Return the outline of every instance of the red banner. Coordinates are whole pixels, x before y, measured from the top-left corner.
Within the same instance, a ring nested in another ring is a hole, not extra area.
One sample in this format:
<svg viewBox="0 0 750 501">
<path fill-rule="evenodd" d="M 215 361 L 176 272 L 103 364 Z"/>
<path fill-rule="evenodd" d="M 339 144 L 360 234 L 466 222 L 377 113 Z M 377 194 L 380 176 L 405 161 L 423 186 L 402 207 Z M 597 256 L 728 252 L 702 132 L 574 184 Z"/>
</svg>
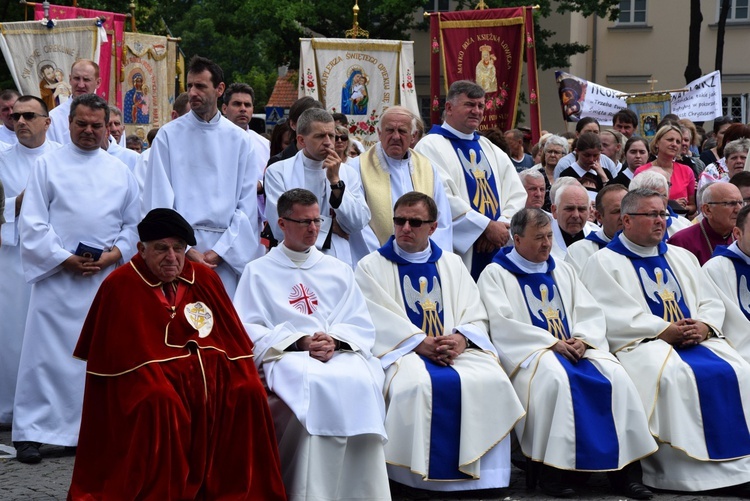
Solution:
<svg viewBox="0 0 750 501">
<path fill-rule="evenodd" d="M 96 93 L 101 96 L 109 102 L 122 108 L 122 84 L 117 76 L 117 72 L 121 65 L 124 26 L 126 18 L 124 14 L 67 6 L 49 5 L 49 15 L 50 19 L 104 18 L 103 25 L 108 35 L 109 41 L 100 47 L 100 57 L 98 63 L 100 67 L 100 75 L 102 82 Z M 40 20 L 44 18 L 44 12 L 42 3 L 37 3 L 34 10 L 35 20 Z M 114 96 L 110 96 L 110 92 L 114 92 Z M 114 62 L 114 77 L 113 74 L 113 58 Z"/>
<path fill-rule="evenodd" d="M 530 110 L 530 116 L 532 139 L 532 144 L 538 143 L 541 135 L 541 123 L 538 80 L 537 71 L 533 15 L 533 9 L 530 7 L 525 7 L 525 36 L 527 71 L 527 78 L 529 90 L 529 94 L 528 98 Z"/>
</svg>

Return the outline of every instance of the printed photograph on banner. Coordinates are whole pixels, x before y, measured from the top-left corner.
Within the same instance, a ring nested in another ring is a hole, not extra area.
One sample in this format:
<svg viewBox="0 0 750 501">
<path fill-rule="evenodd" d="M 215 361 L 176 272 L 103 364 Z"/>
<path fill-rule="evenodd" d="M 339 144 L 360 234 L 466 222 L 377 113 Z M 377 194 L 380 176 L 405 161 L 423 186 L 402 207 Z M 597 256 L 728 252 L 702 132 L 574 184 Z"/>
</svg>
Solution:
<svg viewBox="0 0 750 501">
<path fill-rule="evenodd" d="M 587 81 L 575 77 L 561 72 L 557 72 L 557 79 L 559 96 L 564 120 L 568 122 L 576 122 L 580 120 L 584 102 L 586 97 Z"/>
<path fill-rule="evenodd" d="M 40 96 L 47 106 L 49 110 L 51 110 L 65 101 L 72 95 L 72 89 L 68 81 L 68 77 L 65 69 L 56 66 L 55 62 L 51 60 L 44 60 L 37 64 L 39 78 L 39 88 Z"/>
</svg>

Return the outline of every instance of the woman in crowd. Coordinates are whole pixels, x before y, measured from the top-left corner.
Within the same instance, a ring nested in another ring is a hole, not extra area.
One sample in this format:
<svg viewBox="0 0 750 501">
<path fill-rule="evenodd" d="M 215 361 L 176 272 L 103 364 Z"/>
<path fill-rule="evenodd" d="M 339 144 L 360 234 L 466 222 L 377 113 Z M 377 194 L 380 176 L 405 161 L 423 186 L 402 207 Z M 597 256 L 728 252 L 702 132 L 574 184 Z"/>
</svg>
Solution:
<svg viewBox="0 0 750 501">
<path fill-rule="evenodd" d="M 346 162 L 350 159 L 349 154 L 350 142 L 348 130 L 344 126 L 337 125 L 335 129 L 335 137 L 334 148 L 336 152 L 340 158 L 342 162 Z"/>
<path fill-rule="evenodd" d="M 622 159 L 623 135 L 617 131 L 608 129 L 600 132 L 600 136 L 602 145 L 602 154 L 606 156 L 612 160 L 616 167 L 616 172 L 619 173 L 622 168 Z"/>
<path fill-rule="evenodd" d="M 716 139 L 716 146 L 701 153 L 700 158 L 706 166 L 716 162 L 723 157 L 718 150 L 722 143 L 722 139 L 725 131 L 732 123 L 732 118 L 728 116 L 722 116 L 724 117 L 719 117 L 714 120 L 713 129 Z"/>
<path fill-rule="evenodd" d="M 639 136 L 632 136 L 626 143 L 624 149 L 624 158 L 625 162 L 620 172 L 609 184 L 621 184 L 628 188 L 632 179 L 633 179 L 635 170 L 647 163 L 649 156 L 649 145 L 648 140 Z"/>
<path fill-rule="evenodd" d="M 568 153 L 568 140 L 558 135 L 549 135 L 546 139 L 541 149 L 541 164 L 536 168 L 544 174 L 545 186 L 545 200 L 542 209 L 548 212 L 551 211 L 550 188 L 554 180 L 554 171 L 556 166 L 560 159 Z"/>
<path fill-rule="evenodd" d="M 696 203 L 695 199 L 696 185 L 695 177 L 690 167 L 675 161 L 682 151 L 682 130 L 677 125 L 665 125 L 657 131 L 650 145 L 651 153 L 656 156 L 656 160 L 643 165 L 634 171 L 636 175 L 643 171 L 655 166 L 661 167 L 668 175 L 671 182 L 670 199 L 675 200 L 688 216 L 695 214 L 696 210 Z"/>
<path fill-rule="evenodd" d="M 288 120 L 284 119 L 275 126 L 272 131 L 270 141 L 270 156 L 274 156 L 282 151 L 291 143 L 292 131 Z"/>
<path fill-rule="evenodd" d="M 729 125 L 722 133 L 722 142 L 717 146 L 717 151 L 720 156 L 717 161 L 706 166 L 699 178 L 698 189 L 702 188 L 705 185 L 715 181 L 728 181 L 731 176 L 729 170 L 727 163 L 727 156 L 724 150 L 726 145 L 738 139 L 746 138 L 750 138 L 750 126 L 738 123 Z"/>
<path fill-rule="evenodd" d="M 695 127 L 691 128 L 679 122 L 679 126 L 682 132 L 682 141 L 681 154 L 679 158 L 680 163 L 682 163 L 690 167 L 697 179 L 705 168 L 705 166 L 698 156 L 694 155 L 691 147 L 694 143 L 694 139 Z"/>
</svg>

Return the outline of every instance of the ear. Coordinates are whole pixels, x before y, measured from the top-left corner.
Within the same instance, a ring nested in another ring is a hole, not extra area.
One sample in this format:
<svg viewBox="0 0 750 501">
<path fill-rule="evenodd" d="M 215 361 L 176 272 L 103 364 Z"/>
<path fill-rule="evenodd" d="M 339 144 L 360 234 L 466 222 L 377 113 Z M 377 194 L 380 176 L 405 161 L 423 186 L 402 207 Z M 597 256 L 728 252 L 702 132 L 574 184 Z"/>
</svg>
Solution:
<svg viewBox="0 0 750 501">
<path fill-rule="evenodd" d="M 557 219 L 557 206 L 554 204 L 552 204 L 551 207 L 551 212 L 553 216 L 554 219 Z"/>
<path fill-rule="evenodd" d="M 222 114 L 226 114 L 227 105 L 226 104 L 222 104 L 221 110 Z"/>
<path fill-rule="evenodd" d="M 438 224 L 436 220 L 435 222 L 431 223 L 430 224 L 430 229 L 428 235 L 430 236 L 436 231 Z"/>
<path fill-rule="evenodd" d="M 217 87 L 218 96 L 222 96 L 226 87 L 224 82 L 220 82 L 220 83 Z"/>
<path fill-rule="evenodd" d="M 742 235 L 742 231 L 739 227 L 735 226 L 732 231 L 732 232 L 734 239 L 739 241 L 741 239 Z"/>
</svg>

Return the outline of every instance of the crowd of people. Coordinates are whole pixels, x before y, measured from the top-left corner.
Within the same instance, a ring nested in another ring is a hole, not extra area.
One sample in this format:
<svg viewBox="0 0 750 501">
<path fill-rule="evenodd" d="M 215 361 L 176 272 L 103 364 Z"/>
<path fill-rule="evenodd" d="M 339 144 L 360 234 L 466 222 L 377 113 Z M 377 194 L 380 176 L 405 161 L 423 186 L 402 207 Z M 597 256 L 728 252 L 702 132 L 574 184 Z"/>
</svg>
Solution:
<svg viewBox="0 0 750 501">
<path fill-rule="evenodd" d="M 509 485 L 512 461 L 525 471 L 527 486 L 557 497 L 574 497 L 591 472 L 606 472 L 613 492 L 634 499 L 651 499 L 651 488 L 688 492 L 713 491 L 750 498 L 750 126 L 717 118 L 709 134 L 685 118 L 665 116 L 650 141 L 635 134 L 639 118 L 627 108 L 615 113 L 611 131 L 592 118 L 581 118 L 574 133 L 544 134 L 536 145 L 520 129 L 480 131 L 485 109 L 485 89 L 471 81 L 453 82 L 447 94 L 443 122 L 425 133 L 421 120 L 405 107 L 390 107 L 380 116 L 376 143 L 368 148 L 349 133 L 347 115 L 329 113 L 312 97 L 299 98 L 268 138 L 250 129 L 255 94 L 246 83 L 225 84 L 221 67 L 197 55 L 189 63 L 186 92 L 174 101 L 172 120 L 148 134 L 149 148 L 123 134 L 122 112 L 94 94 L 100 83 L 97 63 L 78 59 L 70 70 L 71 97 L 50 111 L 44 100 L 8 90 L 0 93 L 0 299 L 7 314 L 0 336 L 0 423 L 10 425 L 19 462 L 42 462 L 44 444 L 66 446 L 77 454 L 68 499 L 197 499 L 388 500 L 393 486 L 439 492 L 496 489 Z"/>
</svg>

